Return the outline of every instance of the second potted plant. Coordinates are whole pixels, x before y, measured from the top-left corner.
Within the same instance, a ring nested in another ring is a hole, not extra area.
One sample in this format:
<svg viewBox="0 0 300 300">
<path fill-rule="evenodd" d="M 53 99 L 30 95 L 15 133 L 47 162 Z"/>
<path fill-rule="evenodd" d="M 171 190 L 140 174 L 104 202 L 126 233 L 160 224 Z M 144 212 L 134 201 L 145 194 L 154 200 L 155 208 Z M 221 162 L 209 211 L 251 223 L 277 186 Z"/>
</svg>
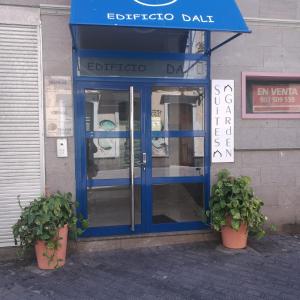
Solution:
<svg viewBox="0 0 300 300">
<path fill-rule="evenodd" d="M 22 212 L 20 217 L 16 224 L 13 227 L 13 233 L 16 243 L 20 245 L 23 253 L 34 246 L 35 249 L 38 265 L 40 269 L 54 269 L 65 265 L 68 231 L 74 238 L 83 231 L 77 227 L 78 220 L 74 213 L 72 197 L 71 193 L 63 194 L 59 192 L 48 196 L 42 196 L 31 202 L 29 206 L 22 208 Z M 85 220 L 82 220 L 82 227 L 86 227 L 87 225 Z"/>
<path fill-rule="evenodd" d="M 208 217 L 210 215 L 212 227 L 217 231 L 221 231 L 222 240 L 225 247 L 233 249 L 241 249 L 246 247 L 247 245 L 248 232 L 252 232 L 259 238 L 265 235 L 264 225 L 267 219 L 261 211 L 263 203 L 260 199 L 255 196 L 253 190 L 250 185 L 251 179 L 246 176 L 235 177 L 231 176 L 228 170 L 223 170 L 218 173 L 218 181 L 213 185 L 210 206 L 210 211 L 208 211 Z"/>
</svg>

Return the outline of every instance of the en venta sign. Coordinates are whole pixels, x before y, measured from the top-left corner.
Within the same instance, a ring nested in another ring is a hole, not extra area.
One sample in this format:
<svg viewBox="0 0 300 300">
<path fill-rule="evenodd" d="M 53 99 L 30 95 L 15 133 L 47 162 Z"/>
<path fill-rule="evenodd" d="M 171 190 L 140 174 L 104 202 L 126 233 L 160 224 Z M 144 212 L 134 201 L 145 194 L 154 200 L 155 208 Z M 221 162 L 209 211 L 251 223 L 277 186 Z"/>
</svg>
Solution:
<svg viewBox="0 0 300 300">
<path fill-rule="evenodd" d="M 234 162 L 234 80 L 212 80 L 212 163 L 221 163 Z"/>
<path fill-rule="evenodd" d="M 256 85 L 256 84 L 252 86 L 253 113 L 282 113 L 289 112 L 300 113 L 300 84 L 262 85 Z"/>
</svg>

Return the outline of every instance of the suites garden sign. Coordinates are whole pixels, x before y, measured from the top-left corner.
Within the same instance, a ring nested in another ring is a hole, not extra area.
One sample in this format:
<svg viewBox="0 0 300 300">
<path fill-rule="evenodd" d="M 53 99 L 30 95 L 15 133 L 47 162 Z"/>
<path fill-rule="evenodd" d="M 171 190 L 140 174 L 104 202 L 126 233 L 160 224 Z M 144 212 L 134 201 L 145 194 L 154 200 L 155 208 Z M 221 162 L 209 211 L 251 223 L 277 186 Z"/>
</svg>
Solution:
<svg viewBox="0 0 300 300">
<path fill-rule="evenodd" d="M 212 162 L 217 163 L 234 162 L 234 80 L 212 80 Z"/>
</svg>

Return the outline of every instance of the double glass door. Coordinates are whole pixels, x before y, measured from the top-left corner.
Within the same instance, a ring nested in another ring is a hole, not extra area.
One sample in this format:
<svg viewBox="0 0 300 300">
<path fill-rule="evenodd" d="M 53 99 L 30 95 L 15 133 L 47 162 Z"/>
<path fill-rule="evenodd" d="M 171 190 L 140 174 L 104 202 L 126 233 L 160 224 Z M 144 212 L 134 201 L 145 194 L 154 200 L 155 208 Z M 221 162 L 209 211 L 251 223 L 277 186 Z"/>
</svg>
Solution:
<svg viewBox="0 0 300 300">
<path fill-rule="evenodd" d="M 76 105 L 77 129 L 79 133 L 76 144 L 77 150 L 77 193 L 80 201 L 79 212 L 90 222 L 86 235 L 106 235 L 194 229 L 205 227 L 206 220 L 204 216 L 205 207 L 207 167 L 205 161 L 206 145 L 206 136 L 204 115 L 205 103 L 205 87 L 164 87 L 125 85 L 121 86 L 109 85 L 104 86 L 83 84 L 80 89 L 81 98 Z"/>
</svg>

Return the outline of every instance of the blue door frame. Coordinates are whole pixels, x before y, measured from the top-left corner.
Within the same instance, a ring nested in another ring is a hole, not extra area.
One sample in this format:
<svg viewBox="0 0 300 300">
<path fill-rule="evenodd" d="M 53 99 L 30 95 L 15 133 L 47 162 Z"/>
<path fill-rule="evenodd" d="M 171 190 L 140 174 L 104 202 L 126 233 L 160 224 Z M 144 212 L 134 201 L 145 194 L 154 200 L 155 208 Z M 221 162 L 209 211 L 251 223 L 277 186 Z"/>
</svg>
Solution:
<svg viewBox="0 0 300 300">
<path fill-rule="evenodd" d="M 85 100 L 84 89 L 121 89 L 126 90 L 132 85 L 140 91 L 142 99 L 141 112 L 145 116 L 151 116 L 151 92 L 153 87 L 205 87 L 205 113 L 204 118 L 205 122 L 203 131 L 172 131 L 160 133 L 162 137 L 204 137 L 205 147 L 204 151 L 205 155 L 204 164 L 204 176 L 198 177 L 186 177 L 152 178 L 152 169 L 148 167 L 140 180 L 137 184 L 141 184 L 143 197 L 141 206 L 142 212 L 142 224 L 136 226 L 135 232 L 131 231 L 129 225 L 99 228 L 89 228 L 84 232 L 83 237 L 100 236 L 106 236 L 147 233 L 154 232 L 181 231 L 205 229 L 209 228 L 208 223 L 196 222 L 156 224 L 152 224 L 152 184 L 191 183 L 200 183 L 204 184 L 204 202 L 205 209 L 208 209 L 210 196 L 211 136 L 210 130 L 211 122 L 211 107 L 210 100 L 211 96 L 210 83 L 210 34 L 206 31 L 205 47 L 206 51 L 202 54 L 146 53 L 117 53 L 89 50 L 76 49 L 76 44 L 73 48 L 73 82 L 74 104 L 75 148 L 76 190 L 76 197 L 79 203 L 77 210 L 78 214 L 87 217 L 87 186 L 92 183 L 87 180 L 85 164 L 86 164 L 86 139 L 94 136 L 89 136 L 85 129 Z M 118 57 L 136 57 L 161 60 L 168 59 L 183 60 L 181 59 L 194 60 L 203 60 L 207 62 L 207 74 L 206 79 L 199 80 L 191 79 L 144 78 L 108 77 L 100 77 L 78 76 L 78 63 L 79 57 L 85 56 L 92 57 L 114 56 Z M 148 154 L 149 165 L 152 166 L 152 147 L 150 142 L 153 137 L 158 137 L 156 134 L 151 132 L 151 118 L 144 118 L 147 120 L 143 124 L 143 129 L 145 132 L 145 136 L 142 140 L 142 151 Z M 126 180 L 118 182 L 121 184 L 127 184 Z M 122 137 L 122 133 L 118 134 L 114 137 Z"/>
<path fill-rule="evenodd" d="M 75 129 L 76 167 L 76 190 L 77 198 L 79 202 L 78 213 L 88 219 L 87 204 L 87 187 L 96 186 L 119 185 L 129 185 L 129 179 L 93 180 L 88 180 L 86 172 L 86 138 L 108 137 L 123 138 L 128 136 L 129 132 L 116 132 L 108 136 L 101 134 L 86 132 L 85 127 L 85 89 L 100 89 L 129 90 L 129 87 L 133 85 L 140 94 L 141 98 L 141 118 L 142 122 L 141 135 L 143 135 L 141 146 L 141 152 L 146 152 L 148 157 L 148 166 L 140 179 L 136 179 L 135 183 L 141 185 L 141 195 L 143 195 L 141 202 L 141 213 L 142 223 L 137 225 L 135 232 L 131 231 L 128 225 L 97 228 L 88 228 L 83 235 L 84 237 L 99 236 L 105 236 L 148 233 L 155 232 L 177 231 L 207 229 L 207 223 L 197 222 L 172 223 L 162 224 L 152 224 L 152 184 L 159 184 L 186 183 L 199 183 L 204 184 L 205 190 L 205 210 L 208 206 L 210 189 L 210 120 L 209 85 L 206 83 L 177 82 L 165 81 L 155 82 L 151 81 L 134 83 L 136 81 L 132 79 L 128 81 L 117 81 L 85 80 L 78 80 L 76 84 L 75 101 Z M 194 177 L 158 177 L 152 178 L 152 146 L 151 142 L 153 137 L 158 137 L 157 133 L 151 133 L 151 96 L 152 88 L 160 86 L 165 87 L 199 87 L 199 85 L 204 87 L 206 91 L 205 96 L 205 127 L 204 131 L 172 131 L 160 133 L 160 137 L 204 137 L 205 141 L 205 149 L 204 176 Z"/>
</svg>

